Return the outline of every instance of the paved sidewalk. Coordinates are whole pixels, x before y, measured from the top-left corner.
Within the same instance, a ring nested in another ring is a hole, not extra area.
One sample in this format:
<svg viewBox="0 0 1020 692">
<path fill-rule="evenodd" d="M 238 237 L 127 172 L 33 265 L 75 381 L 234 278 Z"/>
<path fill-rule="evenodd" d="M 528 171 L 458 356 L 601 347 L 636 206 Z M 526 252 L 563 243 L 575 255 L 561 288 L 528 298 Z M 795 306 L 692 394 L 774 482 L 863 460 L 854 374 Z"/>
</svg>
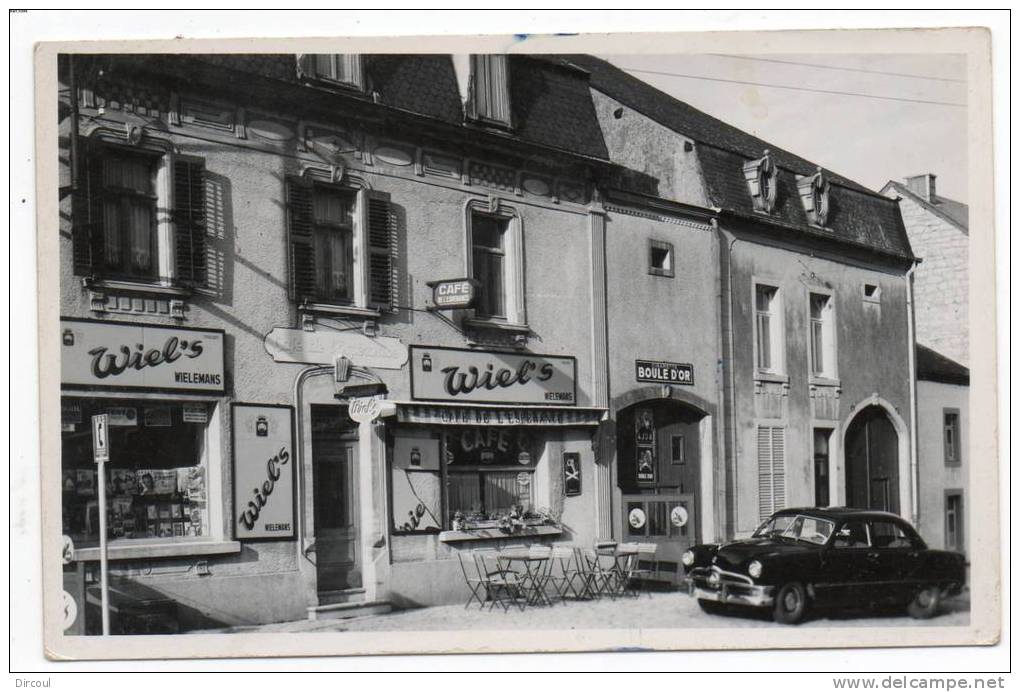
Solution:
<svg viewBox="0 0 1020 692">
<path fill-rule="evenodd" d="M 480 610 L 475 603 L 469 610 L 460 605 L 425 607 L 344 620 L 301 621 L 249 627 L 236 627 L 203 632 L 312 632 L 335 631 L 411 631 L 446 630 L 644 628 L 764 628 L 787 627 L 773 623 L 769 617 L 753 612 L 734 611 L 731 615 L 710 615 L 702 612 L 694 599 L 682 592 L 643 594 L 639 598 L 604 599 L 593 602 L 569 601 L 551 606 L 528 608 L 524 611 Z M 916 620 L 901 612 L 877 613 L 815 613 L 799 627 L 962 626 L 969 624 L 969 598 L 962 596 L 945 601 L 939 615 L 929 620 Z"/>
</svg>

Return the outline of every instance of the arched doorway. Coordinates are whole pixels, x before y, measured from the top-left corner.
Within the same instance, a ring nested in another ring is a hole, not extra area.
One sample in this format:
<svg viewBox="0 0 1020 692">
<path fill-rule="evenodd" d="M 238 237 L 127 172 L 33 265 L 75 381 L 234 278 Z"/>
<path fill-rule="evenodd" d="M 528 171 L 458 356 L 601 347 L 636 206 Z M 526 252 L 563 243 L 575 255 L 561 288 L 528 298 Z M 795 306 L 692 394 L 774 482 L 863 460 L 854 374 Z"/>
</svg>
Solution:
<svg viewBox="0 0 1020 692">
<path fill-rule="evenodd" d="M 702 431 L 705 412 L 678 400 L 666 398 L 640 401 L 620 410 L 617 415 L 616 434 L 617 484 L 621 494 L 621 510 L 622 537 L 624 541 L 658 543 L 657 559 L 667 572 L 672 563 L 679 564 L 680 554 L 698 541 L 702 473 L 712 473 L 702 469 L 703 442 Z"/>
<path fill-rule="evenodd" d="M 893 422 L 884 408 L 877 405 L 869 405 L 857 414 L 848 427 L 845 436 L 845 470 L 846 506 L 882 510 L 898 514 L 900 510 L 899 436 Z"/>
</svg>

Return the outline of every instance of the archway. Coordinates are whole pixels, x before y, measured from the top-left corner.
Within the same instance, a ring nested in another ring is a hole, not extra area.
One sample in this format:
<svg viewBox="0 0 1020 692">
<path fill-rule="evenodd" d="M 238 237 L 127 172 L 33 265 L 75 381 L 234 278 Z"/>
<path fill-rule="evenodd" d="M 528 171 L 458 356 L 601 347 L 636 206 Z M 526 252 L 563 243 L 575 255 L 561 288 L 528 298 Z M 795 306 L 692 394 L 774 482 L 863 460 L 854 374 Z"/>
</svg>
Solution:
<svg viewBox="0 0 1020 692">
<path fill-rule="evenodd" d="M 881 510 L 899 514 L 901 510 L 901 483 L 907 482 L 908 478 L 901 478 L 900 439 L 897 427 L 885 408 L 876 404 L 870 404 L 858 411 L 846 429 L 844 441 L 845 489 L 847 506 Z"/>
</svg>

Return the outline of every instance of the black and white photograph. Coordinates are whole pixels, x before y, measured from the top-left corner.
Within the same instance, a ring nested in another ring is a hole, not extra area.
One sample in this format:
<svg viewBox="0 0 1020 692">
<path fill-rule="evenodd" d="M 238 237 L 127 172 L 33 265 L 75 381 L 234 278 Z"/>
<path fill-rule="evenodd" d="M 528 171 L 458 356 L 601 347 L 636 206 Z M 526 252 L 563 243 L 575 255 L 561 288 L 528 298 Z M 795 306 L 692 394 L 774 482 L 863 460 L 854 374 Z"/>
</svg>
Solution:
<svg viewBox="0 0 1020 692">
<path fill-rule="evenodd" d="M 897 36 L 777 38 L 610 36 L 604 41 L 517 34 L 461 41 L 305 39 L 235 42 L 39 44 L 36 119 L 47 122 L 39 217 L 40 357 L 52 364 L 41 381 L 43 555 L 47 652 L 70 659 L 276 655 L 263 635 L 279 635 L 291 654 L 579 651 L 636 646 L 650 650 L 989 644 L 999 638 L 998 458 L 994 439 L 974 440 L 996 415 L 994 309 L 976 308 L 972 267 L 994 258 L 989 191 L 972 198 L 991 146 L 974 128 L 989 128 L 988 36 L 976 30 L 948 29 Z"/>
</svg>

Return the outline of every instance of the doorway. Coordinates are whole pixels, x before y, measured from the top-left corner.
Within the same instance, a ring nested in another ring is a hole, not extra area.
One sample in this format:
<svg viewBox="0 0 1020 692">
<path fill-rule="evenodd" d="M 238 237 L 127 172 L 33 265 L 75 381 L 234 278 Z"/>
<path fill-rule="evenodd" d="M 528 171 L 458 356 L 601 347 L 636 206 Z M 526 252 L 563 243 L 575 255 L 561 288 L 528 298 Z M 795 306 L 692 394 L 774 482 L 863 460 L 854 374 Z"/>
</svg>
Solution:
<svg viewBox="0 0 1020 692">
<path fill-rule="evenodd" d="M 358 426 L 348 417 L 346 406 L 332 405 L 312 405 L 312 472 L 317 589 L 321 602 L 332 594 L 362 587 L 358 528 L 357 482 Z"/>
<path fill-rule="evenodd" d="M 899 472 L 899 441 L 897 432 L 886 411 L 878 405 L 870 405 L 861 411 L 849 425 L 845 438 L 846 506 L 886 511 L 898 514 L 900 509 Z"/>
</svg>

